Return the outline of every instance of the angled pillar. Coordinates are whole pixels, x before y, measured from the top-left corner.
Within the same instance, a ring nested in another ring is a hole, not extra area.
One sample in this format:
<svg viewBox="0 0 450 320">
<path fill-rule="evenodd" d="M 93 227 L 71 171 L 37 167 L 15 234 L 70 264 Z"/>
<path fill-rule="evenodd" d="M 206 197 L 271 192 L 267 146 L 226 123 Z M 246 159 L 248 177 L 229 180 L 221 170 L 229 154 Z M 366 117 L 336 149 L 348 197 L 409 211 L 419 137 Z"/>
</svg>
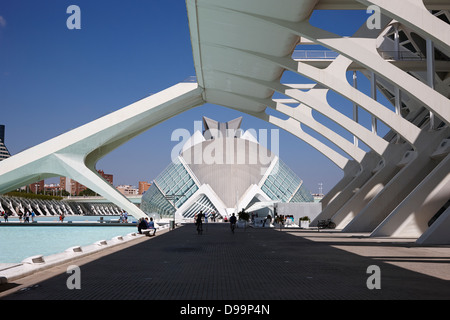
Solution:
<svg viewBox="0 0 450 320">
<path fill-rule="evenodd" d="M 435 216 L 446 204 L 450 198 L 450 173 L 448 169 L 450 166 L 450 141 L 446 139 L 441 142 L 439 146 L 431 156 L 431 159 L 438 164 L 398 206 L 391 212 L 387 218 L 383 220 L 371 234 L 372 237 L 380 237 L 387 236 L 416 238 L 420 239 L 419 243 L 428 243 L 432 244 L 434 242 L 427 242 L 434 230 L 441 228 L 442 219 L 435 221 L 430 225 Z M 445 238 L 447 244 L 450 240 L 450 235 L 447 228 L 444 233 L 439 236 L 441 240 Z"/>
<path fill-rule="evenodd" d="M 448 233 L 450 226 L 450 208 L 449 206 L 437 219 L 419 238 L 416 243 L 420 245 L 447 245 L 450 241 Z"/>
<path fill-rule="evenodd" d="M 146 216 L 140 209 L 130 202 L 119 192 L 96 173 L 95 166 L 98 160 L 124 143 L 159 123 L 189 109 L 204 103 L 202 96 L 202 89 L 195 83 L 181 83 L 132 104 L 126 107 L 22 152 L 0 163 L 0 193 L 4 193 L 35 181 L 56 176 L 66 176 L 81 183 L 127 211 L 136 218 Z"/>
<path fill-rule="evenodd" d="M 417 143 L 415 151 L 408 151 L 404 153 L 402 160 L 398 163 L 393 163 L 393 176 L 386 180 L 383 185 L 379 185 L 380 190 L 376 191 L 376 186 L 373 187 L 373 196 L 364 198 L 361 202 L 367 204 L 363 207 L 359 207 L 359 210 L 353 211 L 355 215 L 351 222 L 346 225 L 342 224 L 340 226 L 344 232 L 372 232 L 401 202 L 404 199 L 430 174 L 439 162 L 431 158 L 432 155 L 438 147 L 443 139 L 450 135 L 450 131 L 448 128 L 438 132 L 430 132 L 427 130 L 422 131 L 422 136 Z"/>
</svg>

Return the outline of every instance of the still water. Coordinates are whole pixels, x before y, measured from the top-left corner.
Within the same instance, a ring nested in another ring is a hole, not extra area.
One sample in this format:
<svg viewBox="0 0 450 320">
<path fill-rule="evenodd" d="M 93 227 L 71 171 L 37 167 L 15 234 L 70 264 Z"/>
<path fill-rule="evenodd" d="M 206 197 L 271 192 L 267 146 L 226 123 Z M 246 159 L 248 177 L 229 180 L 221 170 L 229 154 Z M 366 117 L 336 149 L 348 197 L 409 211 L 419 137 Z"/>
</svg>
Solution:
<svg viewBox="0 0 450 320">
<path fill-rule="evenodd" d="M 62 252 L 73 246 L 84 246 L 92 244 L 100 240 L 109 240 L 117 236 L 123 236 L 137 231 L 136 226 L 98 226 L 78 226 L 74 227 L 54 226 L 14 226 L 8 227 L 2 220 L 2 225 L 0 228 L 0 263 L 19 263 L 26 258 L 35 255 L 43 255 L 45 256 Z M 88 216 L 67 216 L 64 221 L 98 221 L 100 217 Z M 58 221 L 58 217 L 38 217 L 34 220 L 45 222 L 54 221 Z M 118 217 L 109 216 L 111 217 L 104 217 L 104 220 L 117 219 Z M 10 222 L 17 222 L 18 218 L 9 218 Z M 130 222 L 134 221 L 134 217 L 131 220 Z"/>
</svg>

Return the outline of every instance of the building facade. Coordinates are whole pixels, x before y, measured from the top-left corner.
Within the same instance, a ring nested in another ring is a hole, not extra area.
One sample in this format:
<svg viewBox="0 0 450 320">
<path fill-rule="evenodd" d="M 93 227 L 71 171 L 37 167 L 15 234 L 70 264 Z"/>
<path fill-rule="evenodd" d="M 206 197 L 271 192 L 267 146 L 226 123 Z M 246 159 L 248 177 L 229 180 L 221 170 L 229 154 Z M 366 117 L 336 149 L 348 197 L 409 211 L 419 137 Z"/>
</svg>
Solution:
<svg viewBox="0 0 450 320">
<path fill-rule="evenodd" d="M 67 177 L 61 176 L 60 179 L 60 187 L 68 192 L 72 195 L 77 195 L 86 190 L 87 188 L 86 186 L 80 183 L 73 179 L 71 179 Z M 102 177 L 108 182 L 112 185 L 113 185 L 113 175 L 111 174 L 105 174 L 103 170 L 97 170 L 98 174 Z"/>
<path fill-rule="evenodd" d="M 248 208 L 258 202 L 286 203 L 301 202 L 314 202 L 314 198 L 298 176 L 276 155 L 261 145 L 249 132 L 242 133 L 240 126 L 241 118 L 225 123 L 220 123 L 204 117 L 205 130 L 201 134 L 198 130 L 183 146 L 180 153 L 155 180 L 142 198 L 141 209 L 149 215 L 164 218 L 190 219 L 201 211 L 206 214 L 216 213 L 219 217 L 228 217 L 232 214 Z"/>
<path fill-rule="evenodd" d="M 138 195 L 139 193 L 139 189 L 133 186 L 129 185 L 120 185 L 115 188 L 124 195 L 126 196 L 131 195 Z"/>
<path fill-rule="evenodd" d="M 138 192 L 140 195 L 144 194 L 150 187 L 151 185 L 152 184 L 145 181 L 139 181 Z"/>
<path fill-rule="evenodd" d="M 10 157 L 11 156 L 5 144 L 5 127 L 4 125 L 0 125 L 0 161 L 1 161 Z"/>
</svg>

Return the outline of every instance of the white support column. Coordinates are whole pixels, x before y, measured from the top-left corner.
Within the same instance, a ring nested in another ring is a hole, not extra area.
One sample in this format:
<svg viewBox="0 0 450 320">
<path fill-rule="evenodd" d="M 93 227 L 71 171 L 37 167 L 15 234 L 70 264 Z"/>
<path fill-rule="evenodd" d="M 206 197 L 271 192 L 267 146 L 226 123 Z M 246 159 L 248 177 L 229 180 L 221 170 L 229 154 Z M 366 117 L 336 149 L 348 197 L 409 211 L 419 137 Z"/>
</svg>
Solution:
<svg viewBox="0 0 450 320">
<path fill-rule="evenodd" d="M 86 167 L 83 162 L 83 155 L 75 154 L 56 154 L 55 157 L 60 160 L 60 166 L 64 169 L 61 171 L 67 172 L 66 176 L 75 177 L 77 181 L 99 194 L 130 214 L 131 215 L 136 218 L 146 217 L 146 215 L 135 205 L 109 183 L 96 173 Z"/>
<path fill-rule="evenodd" d="M 395 29 L 394 36 L 394 51 L 395 49 L 394 59 L 398 61 L 399 59 L 400 61 L 400 47 L 399 32 L 398 25 L 396 22 L 394 25 L 394 31 Z"/>
<path fill-rule="evenodd" d="M 376 75 L 373 71 L 371 74 L 370 84 L 371 82 L 371 98 L 376 101 L 377 101 L 377 90 L 376 79 Z M 378 130 L 377 125 L 377 119 L 373 114 L 372 117 L 372 133 L 377 134 Z"/>
<path fill-rule="evenodd" d="M 414 189 L 422 183 L 433 171 L 439 163 L 439 161 L 433 160 L 432 156 L 443 140 L 448 137 L 450 133 L 450 129 L 447 128 L 440 131 L 424 131 L 423 136 L 417 144 L 417 151 L 406 151 L 399 163 L 393 163 L 393 175 L 384 181 L 382 187 L 379 192 L 375 192 L 369 197 L 365 197 L 364 200 L 370 200 L 365 205 L 355 212 L 355 216 L 342 230 L 346 232 L 372 232 L 387 217 L 397 208 L 404 199 L 412 200 L 408 197 Z M 436 200 L 438 198 L 432 197 Z"/>
<path fill-rule="evenodd" d="M 402 202 L 371 234 L 372 237 L 383 237 L 390 236 L 414 238 L 420 238 L 427 233 L 427 237 L 432 233 L 428 228 L 428 223 L 442 206 L 450 199 L 450 174 L 448 170 L 450 163 L 450 155 L 448 155 Z M 450 235 L 447 230 L 445 234 L 447 238 L 446 244 L 450 241 Z M 436 221 L 437 225 L 434 228 L 440 223 Z"/>
<path fill-rule="evenodd" d="M 427 81 L 429 86 L 434 90 L 435 88 L 435 51 L 433 42 L 431 39 L 427 39 L 426 42 L 427 65 Z M 435 126 L 435 116 L 432 110 L 430 112 L 430 130 L 434 130 Z"/>
<path fill-rule="evenodd" d="M 423 234 L 416 242 L 417 244 L 422 245 L 446 245 L 450 242 L 448 230 L 450 229 L 450 207 L 444 211 L 441 215 Z"/>
<path fill-rule="evenodd" d="M 368 152 L 360 166 L 360 171 L 356 171 L 354 167 L 345 178 L 348 183 L 339 185 L 339 189 L 334 191 L 329 195 L 333 195 L 331 199 L 327 200 L 326 206 L 323 206 L 323 210 L 317 218 L 310 222 L 310 226 L 317 226 L 317 222 L 320 220 L 329 219 L 333 218 L 333 222 L 336 214 L 343 207 L 352 200 L 355 196 L 359 194 L 363 186 L 365 186 L 373 177 L 372 169 L 377 167 L 380 163 L 380 158 L 375 152 Z M 338 222 L 341 220 L 335 220 Z"/>
<path fill-rule="evenodd" d="M 344 229 L 368 204 L 374 197 L 382 191 L 384 187 L 400 170 L 397 166 L 398 162 L 403 158 L 403 156 L 411 147 L 407 144 L 398 145 L 394 144 L 390 144 L 388 149 L 382 160 L 378 162 L 376 166 L 372 167 L 372 171 L 366 172 L 368 179 L 361 185 L 360 185 L 351 198 L 337 211 L 336 210 L 332 216 L 332 220 L 336 223 L 338 229 Z"/>
<path fill-rule="evenodd" d="M 32 182 L 56 176 L 66 176 L 83 184 L 105 197 L 137 218 L 145 216 L 145 214 L 96 173 L 95 165 L 99 159 L 129 140 L 159 123 L 193 107 L 203 104 L 202 89 L 198 87 L 197 83 L 179 83 L 169 88 L 75 129 L 20 153 L 0 162 L 0 192 L 3 193 Z"/>
<path fill-rule="evenodd" d="M 394 88 L 395 102 L 395 113 L 399 116 L 403 116 L 401 115 L 402 101 L 402 97 L 400 89 L 398 86 L 395 86 Z M 401 136 L 397 134 L 396 137 L 396 142 L 399 143 L 401 139 Z"/>
<path fill-rule="evenodd" d="M 356 121 L 354 122 L 359 123 L 358 105 L 354 102 L 353 103 L 353 121 Z M 358 88 L 357 73 L 355 70 L 353 73 L 353 87 L 357 90 Z M 354 137 L 354 145 L 357 146 L 359 142 L 357 137 L 355 135 Z"/>
</svg>

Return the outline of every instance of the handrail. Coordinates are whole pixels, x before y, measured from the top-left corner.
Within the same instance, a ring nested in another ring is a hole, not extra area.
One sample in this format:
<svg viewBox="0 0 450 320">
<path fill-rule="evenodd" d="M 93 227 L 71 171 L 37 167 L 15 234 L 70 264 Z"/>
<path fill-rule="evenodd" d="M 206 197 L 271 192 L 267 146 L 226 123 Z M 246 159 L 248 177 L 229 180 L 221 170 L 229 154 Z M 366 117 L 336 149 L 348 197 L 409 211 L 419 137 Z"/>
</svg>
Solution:
<svg viewBox="0 0 450 320">
<path fill-rule="evenodd" d="M 292 58 L 298 60 L 302 59 L 307 60 L 313 59 L 326 60 L 332 60 L 336 59 L 339 55 L 338 53 L 330 50 L 295 50 L 293 53 Z"/>
</svg>

